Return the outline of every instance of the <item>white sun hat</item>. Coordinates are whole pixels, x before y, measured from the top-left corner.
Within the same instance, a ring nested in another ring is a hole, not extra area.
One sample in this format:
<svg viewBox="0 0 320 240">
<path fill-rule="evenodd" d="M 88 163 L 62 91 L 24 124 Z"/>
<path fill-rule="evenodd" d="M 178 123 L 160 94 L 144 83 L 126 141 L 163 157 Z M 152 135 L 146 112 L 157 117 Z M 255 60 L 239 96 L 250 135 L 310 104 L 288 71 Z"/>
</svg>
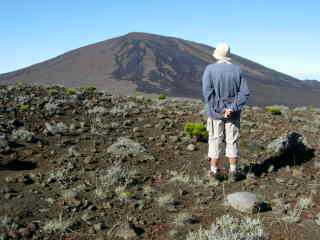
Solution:
<svg viewBox="0 0 320 240">
<path fill-rule="evenodd" d="M 230 48 L 228 44 L 223 42 L 218 44 L 217 45 L 213 53 L 213 57 L 217 59 L 218 60 L 231 60 L 230 57 Z"/>
</svg>

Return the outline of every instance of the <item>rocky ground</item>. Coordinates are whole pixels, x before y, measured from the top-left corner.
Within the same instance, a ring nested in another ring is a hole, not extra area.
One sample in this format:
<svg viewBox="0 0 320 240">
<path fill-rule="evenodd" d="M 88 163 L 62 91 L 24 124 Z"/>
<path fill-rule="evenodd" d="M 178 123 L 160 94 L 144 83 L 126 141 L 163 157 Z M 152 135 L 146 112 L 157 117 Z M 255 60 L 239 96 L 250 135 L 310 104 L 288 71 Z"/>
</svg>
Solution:
<svg viewBox="0 0 320 240">
<path fill-rule="evenodd" d="M 13 86 L 1 86 L 0 92 L 0 239 L 189 239 L 207 239 L 201 231 L 219 232 L 224 223 L 221 219 L 228 219 L 239 226 L 243 219 L 257 220 L 261 226 L 261 238 L 247 239 L 319 239 L 320 233 L 320 172 L 320 141 L 319 137 L 320 123 L 320 109 L 304 107 L 292 109 L 281 106 L 274 107 L 277 111 L 256 107 L 247 107 L 241 115 L 241 167 L 244 177 L 240 182 L 232 183 L 227 180 L 217 181 L 207 179 L 208 162 L 206 155 L 208 146 L 205 140 L 187 135 L 183 128 L 187 122 L 204 122 L 203 105 L 200 101 L 173 98 L 160 100 L 154 97 L 136 96 L 114 96 L 105 92 L 96 92 L 94 88 L 68 89 L 59 86 L 53 87 L 27 86 L 18 84 Z M 250 191 L 260 204 L 242 212 L 244 206 L 230 203 L 230 194 Z M 227 170 L 225 158 L 222 167 Z M 215 237 L 209 239 L 227 239 Z"/>
</svg>

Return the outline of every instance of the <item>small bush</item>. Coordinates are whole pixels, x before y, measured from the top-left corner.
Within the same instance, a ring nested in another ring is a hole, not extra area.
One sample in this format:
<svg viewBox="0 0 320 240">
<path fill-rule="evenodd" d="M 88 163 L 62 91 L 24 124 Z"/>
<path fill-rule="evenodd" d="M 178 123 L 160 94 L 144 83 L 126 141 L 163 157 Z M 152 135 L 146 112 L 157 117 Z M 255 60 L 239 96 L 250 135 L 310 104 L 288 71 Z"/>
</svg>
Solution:
<svg viewBox="0 0 320 240">
<path fill-rule="evenodd" d="M 287 215 L 283 216 L 282 219 L 284 221 L 290 224 L 295 223 L 297 223 L 301 221 L 301 216 L 302 210 L 299 208 L 297 207 L 292 209 L 287 212 Z"/>
<path fill-rule="evenodd" d="M 313 205 L 313 201 L 311 197 L 308 197 L 304 198 L 300 198 L 298 202 L 298 207 L 303 210 L 305 210 L 310 209 Z"/>
<path fill-rule="evenodd" d="M 159 197 L 158 197 L 157 201 L 160 207 L 163 207 L 169 204 L 174 202 L 174 198 L 172 194 L 168 193 L 166 194 L 164 194 Z"/>
<path fill-rule="evenodd" d="M 194 136 L 198 137 L 202 137 L 206 138 L 208 137 L 208 133 L 206 129 L 206 126 L 202 123 L 194 123 L 189 122 L 184 125 L 184 130 L 190 137 L 194 137 Z"/>
<path fill-rule="evenodd" d="M 21 81 L 18 81 L 15 83 L 17 87 L 24 87 L 25 85 L 25 83 Z"/>
<path fill-rule="evenodd" d="M 216 224 L 213 225 L 211 230 L 206 230 L 202 228 L 195 232 L 190 232 L 186 239 L 189 240 L 231 240 L 229 239 L 236 240 L 263 240 L 268 239 L 264 231 L 262 226 L 262 222 L 258 219 L 253 219 L 249 217 L 245 217 L 244 219 L 240 219 L 233 217 L 229 215 L 224 215 L 216 219 Z"/>
<path fill-rule="evenodd" d="M 75 95 L 76 93 L 76 89 L 74 88 L 68 88 L 65 90 L 67 95 Z"/>
<path fill-rule="evenodd" d="M 92 93 L 96 92 L 96 87 L 92 85 L 88 85 L 90 86 L 83 87 L 81 88 L 84 93 Z"/>
<path fill-rule="evenodd" d="M 120 200 L 125 202 L 134 197 L 134 192 L 128 191 L 126 190 L 126 186 L 118 186 L 115 190 L 115 191 L 118 196 Z"/>
<path fill-rule="evenodd" d="M 120 186 L 126 186 L 129 180 L 129 174 L 127 169 L 123 167 L 122 167 L 120 162 L 116 162 L 116 163 L 106 170 L 102 170 L 96 173 L 99 175 L 96 178 L 96 188 L 95 193 L 97 197 L 101 199 L 105 198 L 109 195 L 111 187 Z"/>
<path fill-rule="evenodd" d="M 28 111 L 30 109 L 30 105 L 28 104 L 19 104 L 18 107 L 21 111 Z"/>
<path fill-rule="evenodd" d="M 273 115 L 281 115 L 281 113 L 282 113 L 280 108 L 272 106 L 267 106 L 266 109 L 266 111 L 272 114 Z"/>
<path fill-rule="evenodd" d="M 166 99 L 166 95 L 162 93 L 162 95 L 161 93 L 158 97 L 159 100 L 163 100 Z"/>
<path fill-rule="evenodd" d="M 48 233 L 52 233 L 56 232 L 63 233 L 67 231 L 71 228 L 73 224 L 73 220 L 71 219 L 63 219 L 62 217 L 62 213 L 61 215 L 60 213 L 59 218 L 50 220 L 44 225 L 43 230 Z"/>
<path fill-rule="evenodd" d="M 175 217 L 173 223 L 177 225 L 181 226 L 187 223 L 186 222 L 186 221 L 193 218 L 192 214 L 187 212 L 180 212 L 182 213 L 178 213 Z"/>
<path fill-rule="evenodd" d="M 51 88 L 49 89 L 48 90 L 48 95 L 51 96 L 56 96 L 59 92 L 57 89 Z"/>
</svg>

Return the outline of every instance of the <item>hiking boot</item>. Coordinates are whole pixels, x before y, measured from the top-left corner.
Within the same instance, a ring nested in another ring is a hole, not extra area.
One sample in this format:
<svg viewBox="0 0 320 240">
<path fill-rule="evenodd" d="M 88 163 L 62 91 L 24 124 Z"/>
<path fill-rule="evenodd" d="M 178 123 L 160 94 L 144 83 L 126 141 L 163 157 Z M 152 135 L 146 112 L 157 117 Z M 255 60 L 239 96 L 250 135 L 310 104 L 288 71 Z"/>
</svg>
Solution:
<svg viewBox="0 0 320 240">
<path fill-rule="evenodd" d="M 219 170 L 215 173 L 211 171 L 208 172 L 208 178 L 210 179 L 214 179 L 219 181 L 223 181 L 224 177 Z"/>
</svg>

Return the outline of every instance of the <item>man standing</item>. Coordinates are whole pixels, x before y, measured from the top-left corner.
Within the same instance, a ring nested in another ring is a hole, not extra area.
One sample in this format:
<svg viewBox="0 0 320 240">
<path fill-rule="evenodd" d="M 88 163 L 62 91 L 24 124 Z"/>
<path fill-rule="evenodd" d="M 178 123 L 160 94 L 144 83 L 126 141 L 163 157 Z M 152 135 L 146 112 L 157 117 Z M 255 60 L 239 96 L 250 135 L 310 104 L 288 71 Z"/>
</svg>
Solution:
<svg viewBox="0 0 320 240">
<path fill-rule="evenodd" d="M 231 63 L 230 54 L 230 47 L 225 43 L 219 43 L 213 53 L 213 57 L 217 59 L 217 62 L 207 66 L 203 74 L 202 82 L 202 86 L 204 101 L 208 108 L 207 130 L 209 134 L 208 143 L 209 143 L 208 152 L 208 156 L 210 163 L 210 167 L 209 176 L 218 179 L 220 175 L 218 167 L 222 140 L 223 141 L 225 137 L 226 146 L 225 154 L 229 159 L 230 168 L 229 171 L 229 180 L 233 181 L 237 181 L 239 174 L 238 175 L 237 163 L 239 156 L 238 144 L 239 146 L 240 115 L 241 111 L 246 103 L 249 96 L 249 90 L 245 79 L 239 66 Z"/>
</svg>

